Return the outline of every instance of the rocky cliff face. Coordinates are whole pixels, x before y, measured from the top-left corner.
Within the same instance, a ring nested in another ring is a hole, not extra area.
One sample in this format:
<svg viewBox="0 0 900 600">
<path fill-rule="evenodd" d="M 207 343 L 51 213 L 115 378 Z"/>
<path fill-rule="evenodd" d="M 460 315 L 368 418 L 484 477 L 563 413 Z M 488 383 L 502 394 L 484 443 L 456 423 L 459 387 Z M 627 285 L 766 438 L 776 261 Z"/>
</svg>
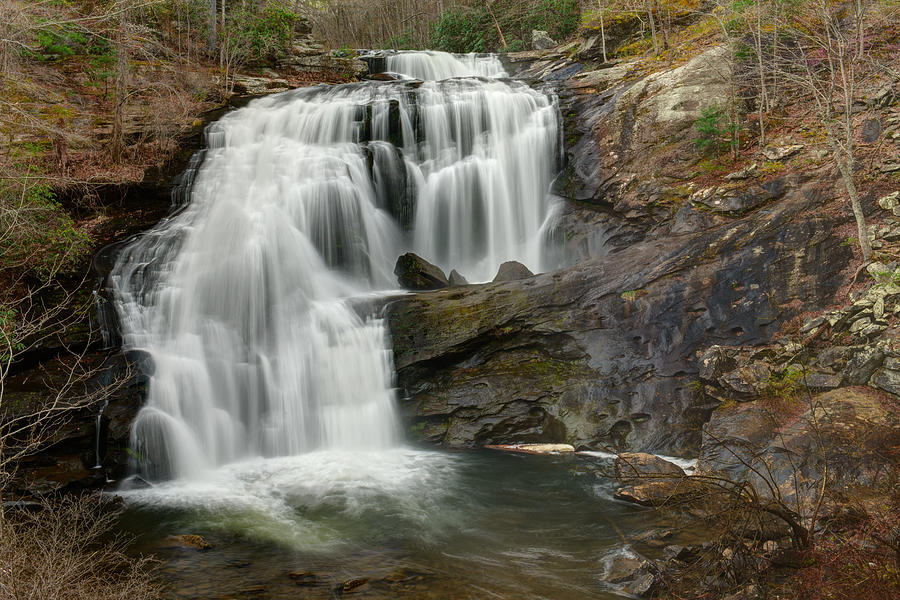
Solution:
<svg viewBox="0 0 900 600">
<path fill-rule="evenodd" d="M 700 427 L 718 404 L 697 385 L 697 353 L 714 344 L 761 344 L 769 342 L 785 321 L 805 311 L 821 309 L 830 304 L 853 255 L 836 229 L 847 221 L 842 211 L 826 217 L 815 210 L 833 199 L 833 182 L 795 176 L 704 186 L 692 182 L 699 157 L 691 144 L 693 121 L 722 94 L 719 51 L 713 49 L 672 70 L 640 78 L 625 65 L 587 72 L 557 55 L 528 53 L 517 63 L 520 76 L 556 81 L 565 128 L 567 163 L 555 190 L 564 200 L 556 230 L 571 267 L 520 281 L 472 286 L 399 298 L 387 307 L 401 392 L 414 431 L 424 440 L 457 446 L 524 441 L 546 441 L 695 455 L 700 441 Z"/>
<path fill-rule="evenodd" d="M 425 439 L 452 445 L 533 441 L 564 441 L 579 445 L 651 450 L 679 454 L 696 452 L 700 427 L 715 406 L 692 383 L 698 370 L 695 353 L 712 344 L 761 343 L 770 339 L 785 320 L 828 301 L 842 281 L 840 273 L 849 263 L 851 253 L 834 231 L 836 222 L 827 218 L 797 218 L 821 198 L 814 185 L 792 182 L 781 201 L 746 217 L 701 232 L 647 239 L 571 268 L 519 281 L 474 286 L 404 297 L 391 303 L 387 310 L 401 389 L 407 398 L 405 406 Z"/>
</svg>

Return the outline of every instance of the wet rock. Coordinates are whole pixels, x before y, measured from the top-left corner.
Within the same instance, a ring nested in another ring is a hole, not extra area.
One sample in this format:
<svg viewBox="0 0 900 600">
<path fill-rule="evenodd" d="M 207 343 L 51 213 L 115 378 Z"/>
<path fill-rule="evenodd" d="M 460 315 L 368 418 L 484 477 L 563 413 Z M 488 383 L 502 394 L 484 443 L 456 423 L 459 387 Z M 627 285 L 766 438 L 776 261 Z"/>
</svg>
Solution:
<svg viewBox="0 0 900 600">
<path fill-rule="evenodd" d="M 716 371 L 712 364 L 698 364 L 698 352 L 724 343 L 763 344 L 780 328 L 782 322 L 833 297 L 851 252 L 828 220 L 797 218 L 818 197 L 795 190 L 769 208 L 701 232 L 633 241 L 602 257 L 572 267 L 511 282 L 467 286 L 390 300 L 386 312 L 406 415 L 427 423 L 424 440 L 461 447 L 520 442 L 566 442 L 576 446 L 637 448 L 675 455 L 695 452 L 699 446 L 698 426 L 717 405 L 691 385 L 701 368 Z M 731 391 L 745 399 L 768 377 L 764 371 L 742 379 L 749 393 Z"/>
<path fill-rule="evenodd" d="M 321 582 L 319 577 L 313 573 L 308 571 L 294 571 L 289 573 L 288 572 L 288 577 L 294 581 L 298 586 L 307 587 L 319 585 Z"/>
<path fill-rule="evenodd" d="M 646 453 L 634 453 L 626 452 L 619 454 L 615 462 L 615 473 L 618 480 L 623 483 L 637 483 L 648 480 L 670 478 L 680 478 L 685 476 L 684 471 L 676 465 L 657 456 Z"/>
<path fill-rule="evenodd" d="M 362 587 L 368 585 L 369 579 L 367 578 L 356 578 L 345 581 L 339 585 L 336 592 L 341 595 L 353 593 L 360 591 Z"/>
<path fill-rule="evenodd" d="M 547 31 L 536 30 L 532 30 L 531 35 L 531 45 L 534 50 L 544 50 L 551 49 L 557 46 L 557 44 L 549 35 Z"/>
<path fill-rule="evenodd" d="M 196 550 L 203 551 L 209 550 L 213 548 L 213 546 L 201 536 L 194 534 L 182 534 L 167 537 L 165 541 L 174 546 L 178 546 L 188 548 L 192 548 Z"/>
<path fill-rule="evenodd" d="M 432 290 L 444 288 L 449 286 L 449 282 L 446 276 L 440 268 L 430 263 L 421 257 L 413 253 L 406 253 L 398 258 L 393 273 L 398 276 L 398 281 L 403 287 L 413 290 Z"/>
<path fill-rule="evenodd" d="M 449 275 L 449 285 L 452 287 L 464 286 L 469 284 L 466 278 L 453 268 Z"/>
<path fill-rule="evenodd" d="M 694 546 L 670 545 L 663 548 L 663 558 L 668 561 L 676 561 L 688 564 L 692 564 L 701 558 L 702 548 Z"/>
<path fill-rule="evenodd" d="M 535 275 L 524 265 L 516 261 L 508 261 L 501 264 L 497 273 L 492 282 L 503 282 L 524 279 Z"/>
<path fill-rule="evenodd" d="M 649 596 L 656 585 L 658 580 L 658 569 L 654 563 L 627 549 L 613 552 L 602 559 L 603 571 L 601 579 L 626 593 L 633 596 L 644 597 Z"/>
</svg>

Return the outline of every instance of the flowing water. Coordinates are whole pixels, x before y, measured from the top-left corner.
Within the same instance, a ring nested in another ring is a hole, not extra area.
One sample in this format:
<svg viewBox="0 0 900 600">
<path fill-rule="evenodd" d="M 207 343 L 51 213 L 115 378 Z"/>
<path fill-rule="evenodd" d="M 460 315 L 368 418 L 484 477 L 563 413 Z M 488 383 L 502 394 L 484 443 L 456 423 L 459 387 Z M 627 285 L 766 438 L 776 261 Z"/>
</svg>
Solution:
<svg viewBox="0 0 900 600">
<path fill-rule="evenodd" d="M 471 281 L 490 280 L 503 260 L 518 260 L 536 271 L 543 269 L 541 229 L 549 212 L 549 186 L 558 166 L 556 98 L 509 79 L 495 57 L 399 52 L 387 58 L 388 69 L 407 79 L 302 89 L 258 99 L 208 127 L 206 155 L 193 180 L 189 202 L 173 216 L 122 250 L 110 277 L 125 350 L 141 353 L 149 380 L 146 403 L 132 427 L 134 470 L 154 486 L 123 491 L 132 509 L 133 527 L 153 540 L 164 533 L 205 533 L 227 548 L 211 558 L 171 559 L 173 587 L 186 597 L 204 597 L 195 578 L 229 581 L 229 559 L 254 563 L 256 575 L 298 589 L 285 572 L 302 564 L 333 565 L 329 575 L 310 575 L 309 594 L 330 593 L 336 572 L 385 580 L 372 589 L 407 582 L 414 597 L 465 597 L 449 591 L 557 598 L 600 593 L 592 568 L 613 535 L 601 512 L 625 513 L 596 492 L 596 478 L 575 481 L 569 465 L 476 454 L 454 454 L 405 448 L 394 407 L 393 370 L 384 323 L 365 308 L 373 296 L 396 287 L 392 269 L 397 256 L 410 249 L 447 270 L 455 268 Z M 282 597 L 271 588 L 264 597 Z"/>
</svg>

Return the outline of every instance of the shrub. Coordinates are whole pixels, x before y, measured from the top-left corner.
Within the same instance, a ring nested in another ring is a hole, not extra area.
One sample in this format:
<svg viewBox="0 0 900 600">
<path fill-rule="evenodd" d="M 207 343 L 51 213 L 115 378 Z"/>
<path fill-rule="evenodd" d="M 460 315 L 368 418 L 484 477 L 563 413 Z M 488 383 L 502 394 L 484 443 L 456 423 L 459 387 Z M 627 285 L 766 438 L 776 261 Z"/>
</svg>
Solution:
<svg viewBox="0 0 900 600">
<path fill-rule="evenodd" d="M 153 580 L 153 565 L 148 559 L 131 557 L 125 553 L 127 539 L 110 535 L 117 521 L 118 508 L 98 495 L 84 495 L 44 501 L 38 511 L 19 511 L 0 521 L 0 597 L 12 599 L 37 598 L 79 600 L 148 599 L 161 597 L 159 587 Z"/>
<path fill-rule="evenodd" d="M 726 111 L 716 105 L 706 106 L 701 111 L 701 115 L 694 123 L 694 128 L 698 136 L 691 141 L 701 153 L 709 153 L 718 154 L 726 147 L 733 147 L 737 144 L 738 138 L 736 134 L 738 125 L 727 121 Z"/>
</svg>

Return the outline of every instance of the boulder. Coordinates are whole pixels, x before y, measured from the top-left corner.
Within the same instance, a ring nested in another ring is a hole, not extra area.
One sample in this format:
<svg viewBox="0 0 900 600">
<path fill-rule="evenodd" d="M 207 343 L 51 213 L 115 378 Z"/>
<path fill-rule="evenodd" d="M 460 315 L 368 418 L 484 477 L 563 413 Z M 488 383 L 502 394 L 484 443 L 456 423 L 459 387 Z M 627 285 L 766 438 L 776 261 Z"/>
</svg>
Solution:
<svg viewBox="0 0 900 600">
<path fill-rule="evenodd" d="M 508 261 L 501 264 L 495 277 L 492 282 L 504 282 L 525 279 L 535 275 L 526 266 L 516 261 Z"/>
<path fill-rule="evenodd" d="M 896 399 L 866 387 L 852 387 L 833 390 L 815 396 L 806 406 L 812 406 L 798 416 L 771 414 L 762 415 L 757 406 L 737 404 L 715 411 L 709 423 L 705 425 L 697 473 L 722 475 L 735 482 L 747 482 L 765 499 L 775 488 L 785 503 L 793 507 L 799 503 L 802 514 L 812 509 L 820 496 L 822 478 L 827 472 L 829 488 L 845 493 L 850 489 L 875 485 L 891 467 L 890 457 L 900 449 L 900 416 Z"/>
<path fill-rule="evenodd" d="M 548 32 L 539 30 L 532 30 L 531 35 L 531 45 L 534 50 L 544 50 L 551 49 L 557 46 L 557 43 L 549 36 Z"/>
<path fill-rule="evenodd" d="M 685 476 L 684 471 L 676 465 L 657 456 L 646 453 L 638 453 L 624 452 L 619 454 L 615 462 L 615 468 L 616 478 L 623 483 L 638 483 L 655 479 L 678 478 Z"/>
<path fill-rule="evenodd" d="M 658 581 L 659 570 L 655 563 L 644 558 L 627 548 L 623 548 L 612 552 L 601 559 L 603 571 L 600 579 L 632 597 L 648 597 L 652 592 Z"/>
<path fill-rule="evenodd" d="M 408 289 L 424 291 L 445 288 L 451 284 L 442 270 L 414 253 L 406 253 L 398 258 L 393 272 L 398 278 L 400 285 Z"/>
<path fill-rule="evenodd" d="M 453 268 L 449 275 L 449 285 L 452 287 L 464 286 L 469 284 L 466 278 Z"/>
</svg>

